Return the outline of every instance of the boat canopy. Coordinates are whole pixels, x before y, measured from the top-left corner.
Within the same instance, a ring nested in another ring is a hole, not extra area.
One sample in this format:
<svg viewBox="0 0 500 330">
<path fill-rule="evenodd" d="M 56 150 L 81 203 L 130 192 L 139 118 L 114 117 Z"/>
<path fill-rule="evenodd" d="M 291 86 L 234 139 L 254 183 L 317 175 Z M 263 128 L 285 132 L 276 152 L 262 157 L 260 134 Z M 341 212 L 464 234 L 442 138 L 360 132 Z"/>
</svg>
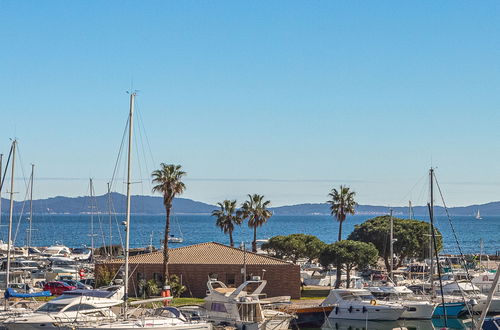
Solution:
<svg viewBox="0 0 500 330">
<path fill-rule="evenodd" d="M 19 293 L 12 288 L 8 288 L 4 295 L 6 299 L 13 298 L 24 298 L 43 297 L 48 297 L 52 296 L 50 291 L 45 291 L 33 293 Z"/>
</svg>

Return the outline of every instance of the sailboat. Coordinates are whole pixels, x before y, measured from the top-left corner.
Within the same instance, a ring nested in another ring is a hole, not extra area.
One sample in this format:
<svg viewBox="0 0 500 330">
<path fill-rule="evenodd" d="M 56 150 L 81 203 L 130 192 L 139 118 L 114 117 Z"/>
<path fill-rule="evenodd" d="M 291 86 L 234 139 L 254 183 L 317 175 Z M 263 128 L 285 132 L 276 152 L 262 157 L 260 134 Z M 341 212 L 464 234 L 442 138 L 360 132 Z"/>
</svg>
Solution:
<svg viewBox="0 0 500 330">
<path fill-rule="evenodd" d="M 476 214 L 475 219 L 479 220 L 483 218 L 481 217 L 479 209 L 478 209 Z"/>
</svg>

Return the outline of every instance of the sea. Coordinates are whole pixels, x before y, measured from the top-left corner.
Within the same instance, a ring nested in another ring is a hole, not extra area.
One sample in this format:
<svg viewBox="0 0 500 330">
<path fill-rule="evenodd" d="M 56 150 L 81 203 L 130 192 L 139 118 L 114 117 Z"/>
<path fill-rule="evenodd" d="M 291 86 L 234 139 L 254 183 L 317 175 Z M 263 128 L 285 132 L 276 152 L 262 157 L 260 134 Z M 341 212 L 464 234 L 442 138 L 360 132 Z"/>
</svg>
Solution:
<svg viewBox="0 0 500 330">
<path fill-rule="evenodd" d="M 32 227 L 32 245 L 43 247 L 58 243 L 73 247 L 109 245 L 111 231 L 111 240 L 113 244 L 122 244 L 125 236 L 124 225 L 125 215 L 57 215 L 45 214 L 33 216 Z M 500 216 L 484 216 L 480 221 L 471 216 L 457 216 L 451 218 L 451 224 L 447 217 L 437 216 L 435 220 L 436 226 L 442 234 L 444 242 L 444 253 L 457 254 L 460 247 L 464 253 L 480 254 L 500 254 Z M 284 235 L 299 233 L 315 235 L 326 243 L 336 242 L 338 234 L 338 224 L 331 216 L 319 215 L 297 216 L 284 216 L 274 215 L 257 231 L 258 239 L 267 239 L 277 235 Z M 215 224 L 215 218 L 209 215 L 173 215 L 171 219 L 171 235 L 183 238 L 183 243 L 171 244 L 171 248 L 212 241 L 229 244 L 229 238 Z M 138 248 L 152 245 L 159 248 L 164 235 L 165 215 L 131 215 L 130 229 L 131 248 Z M 12 233 L 15 245 L 24 247 L 27 243 L 28 217 L 24 216 L 14 216 Z M 253 231 L 245 223 L 235 229 L 233 235 L 237 246 L 244 244 L 249 247 L 253 238 Z M 342 237 L 346 238 L 357 225 L 375 216 L 373 215 L 355 215 L 347 218 L 343 225 Z M 5 213 L 0 220 L 0 238 L 6 243 L 8 217 Z"/>
</svg>

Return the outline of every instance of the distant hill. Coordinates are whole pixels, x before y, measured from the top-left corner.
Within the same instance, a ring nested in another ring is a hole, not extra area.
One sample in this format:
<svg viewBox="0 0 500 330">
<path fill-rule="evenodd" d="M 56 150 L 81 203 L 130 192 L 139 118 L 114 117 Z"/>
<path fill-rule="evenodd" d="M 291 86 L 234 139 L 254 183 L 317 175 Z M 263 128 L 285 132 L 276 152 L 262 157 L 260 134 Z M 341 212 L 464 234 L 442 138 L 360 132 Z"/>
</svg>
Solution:
<svg viewBox="0 0 500 330">
<path fill-rule="evenodd" d="M 113 212 L 118 213 L 126 213 L 126 196 L 118 193 L 111 193 L 110 196 L 106 195 L 96 196 L 94 200 L 87 196 L 81 197 L 65 197 L 59 196 L 46 199 L 33 200 L 33 209 L 34 213 L 68 214 L 81 214 L 93 212 L 108 213 L 109 207 L 108 199 L 110 198 Z M 163 198 L 159 196 L 144 196 L 136 195 L 131 197 L 131 209 L 134 214 L 164 214 Z M 176 198 L 173 202 L 173 212 L 176 214 L 206 214 L 211 213 L 215 206 L 183 198 Z M 9 206 L 9 201 L 2 198 L 2 213 L 8 212 Z M 23 202 L 15 202 L 14 207 L 15 213 L 20 213 L 23 207 Z M 27 202 L 24 207 L 24 212 L 27 212 L 29 206 Z"/>
<path fill-rule="evenodd" d="M 325 203 L 316 203 L 314 204 L 302 204 L 272 208 L 275 215 L 330 215 L 329 205 Z M 500 202 L 493 202 L 485 204 L 465 206 L 463 207 L 454 207 L 447 209 L 451 215 L 464 216 L 474 215 L 477 211 L 479 209 L 482 215 L 500 215 Z M 389 211 L 389 207 L 385 206 L 361 205 L 356 206 L 356 214 L 371 214 L 376 215 L 387 214 Z M 408 217 L 408 207 L 392 207 L 394 215 Z M 428 210 L 427 206 L 414 206 L 413 211 L 415 215 L 428 215 Z M 439 205 L 434 208 L 435 215 L 445 215 L 446 213 L 445 209 Z"/>
<path fill-rule="evenodd" d="M 112 200 L 113 212 L 118 213 L 125 213 L 126 197 L 118 193 L 112 193 L 110 197 L 106 195 L 96 196 L 92 204 L 90 197 L 66 197 L 60 196 L 32 201 L 34 213 L 69 214 L 79 214 L 90 213 L 93 208 L 95 212 L 108 213 L 108 198 Z M 330 215 L 329 206 L 325 203 L 308 203 L 270 208 L 275 215 Z M 159 196 L 146 196 L 136 195 L 131 197 L 131 209 L 134 214 L 164 214 L 163 198 Z M 173 214 L 210 214 L 217 206 L 184 198 L 175 198 L 173 204 Z M 482 215 L 500 215 L 500 202 L 492 202 L 485 204 L 448 208 L 451 215 L 473 216 L 479 208 Z M 387 214 L 389 209 L 385 206 L 359 205 L 355 208 L 357 214 L 371 214 L 376 215 Z M 24 213 L 28 211 L 29 203 L 14 202 L 14 213 L 20 213 L 24 206 Z M 394 216 L 408 216 L 408 207 L 393 207 Z M 428 215 L 427 206 L 414 206 L 413 210 L 415 215 Z M 2 213 L 8 213 L 9 200 L 2 199 Z M 435 215 L 445 215 L 445 209 L 437 205 L 435 209 Z"/>
</svg>

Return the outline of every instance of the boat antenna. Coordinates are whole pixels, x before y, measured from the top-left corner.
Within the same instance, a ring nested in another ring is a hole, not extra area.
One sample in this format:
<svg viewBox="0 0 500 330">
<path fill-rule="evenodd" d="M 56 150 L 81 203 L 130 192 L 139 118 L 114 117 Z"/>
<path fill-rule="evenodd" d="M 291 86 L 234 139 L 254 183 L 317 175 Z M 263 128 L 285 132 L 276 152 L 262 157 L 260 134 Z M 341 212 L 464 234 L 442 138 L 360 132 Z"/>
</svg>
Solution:
<svg viewBox="0 0 500 330">
<path fill-rule="evenodd" d="M 437 244 L 434 225 L 434 217 L 433 210 L 434 212 L 433 191 L 433 186 L 434 170 L 431 166 L 429 174 L 430 180 L 430 203 L 428 203 L 429 215 L 431 227 L 431 237 L 435 255 L 438 273 L 440 289 L 442 305 L 443 307 L 443 313 L 445 328 L 448 328 L 447 321 L 446 307 L 445 304 L 443 289 L 441 274 L 441 269 L 439 261 L 438 253 Z M 433 283 L 432 272 L 431 273 L 431 284 Z M 433 256 L 431 256 L 432 261 Z"/>
<path fill-rule="evenodd" d="M 394 254 L 393 245 L 394 241 L 393 222 L 393 210 L 394 209 L 390 208 L 390 271 L 389 277 L 392 283 L 394 283 L 393 269 L 394 265 Z"/>
<path fill-rule="evenodd" d="M 129 118 L 128 122 L 129 126 L 128 147 L 127 172 L 127 178 L 126 189 L 127 193 L 126 204 L 126 217 L 125 228 L 126 232 L 125 253 L 125 264 L 124 297 L 124 316 L 127 320 L 128 295 L 129 273 L 129 263 L 130 231 L 131 192 L 131 165 L 133 133 L 133 123 L 134 101 L 136 95 L 136 91 L 128 93 L 130 94 Z"/>
</svg>

